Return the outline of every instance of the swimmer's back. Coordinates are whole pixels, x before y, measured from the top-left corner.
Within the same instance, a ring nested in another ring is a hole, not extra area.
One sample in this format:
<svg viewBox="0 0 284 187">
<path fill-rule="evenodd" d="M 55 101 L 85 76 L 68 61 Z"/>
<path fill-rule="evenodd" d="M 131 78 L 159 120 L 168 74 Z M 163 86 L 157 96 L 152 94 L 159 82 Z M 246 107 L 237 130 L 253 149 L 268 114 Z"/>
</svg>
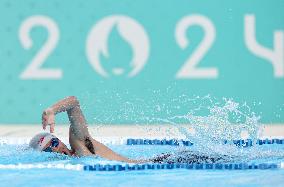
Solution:
<svg viewBox="0 0 284 187">
<path fill-rule="evenodd" d="M 229 162 L 234 158 L 227 155 L 211 155 L 203 153 L 193 151 L 185 150 L 186 151 L 182 151 L 175 153 L 165 153 L 158 156 L 151 160 L 152 162 L 157 163 L 169 163 L 167 164 L 180 163 L 192 164 L 194 163 L 198 164 L 205 163 L 212 163 L 225 162 Z"/>
</svg>

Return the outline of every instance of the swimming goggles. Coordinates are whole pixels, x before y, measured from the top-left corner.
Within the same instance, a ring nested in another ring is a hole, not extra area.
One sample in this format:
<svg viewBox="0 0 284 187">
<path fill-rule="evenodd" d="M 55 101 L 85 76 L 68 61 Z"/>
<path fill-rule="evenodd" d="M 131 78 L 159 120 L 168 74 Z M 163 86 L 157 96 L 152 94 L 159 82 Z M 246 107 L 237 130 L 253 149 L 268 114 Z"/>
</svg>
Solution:
<svg viewBox="0 0 284 187">
<path fill-rule="evenodd" d="M 57 138 L 53 138 L 52 137 L 50 146 L 44 149 L 43 151 L 46 152 L 52 152 L 52 148 L 58 147 L 59 143 L 59 139 Z"/>
</svg>

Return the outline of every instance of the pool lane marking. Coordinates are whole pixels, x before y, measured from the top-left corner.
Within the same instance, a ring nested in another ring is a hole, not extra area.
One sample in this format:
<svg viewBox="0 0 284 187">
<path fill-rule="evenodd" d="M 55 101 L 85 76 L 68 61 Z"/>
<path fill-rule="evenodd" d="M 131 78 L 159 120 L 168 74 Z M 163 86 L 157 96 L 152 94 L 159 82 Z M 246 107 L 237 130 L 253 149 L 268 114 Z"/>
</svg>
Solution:
<svg viewBox="0 0 284 187">
<path fill-rule="evenodd" d="M 79 171 L 83 170 L 84 166 L 85 165 L 78 164 L 72 165 L 74 164 L 10 164 L 6 165 L 0 164 L 0 169 L 60 169 L 71 170 L 75 170 Z"/>
<path fill-rule="evenodd" d="M 214 163 L 216 164 L 147 164 L 131 165 L 125 164 L 127 165 L 119 165 L 121 164 L 113 165 L 102 165 L 98 164 L 94 165 L 88 165 L 84 166 L 84 170 L 87 171 L 96 171 L 100 172 L 103 171 L 130 171 L 149 170 L 163 170 L 178 169 L 199 170 L 255 170 L 257 169 L 262 170 L 283 169 L 284 167 L 284 163 L 278 163 L 280 164 L 272 163 L 251 164 L 243 163 L 228 163 L 224 164 L 218 163 Z"/>
<path fill-rule="evenodd" d="M 155 139 L 133 139 L 129 138 L 126 142 L 126 145 L 164 145 L 181 146 L 192 146 L 193 144 L 192 142 L 188 140 L 178 139 L 161 139 L 163 140 Z M 234 144 L 241 147 L 250 147 L 254 145 L 266 145 L 279 144 L 283 144 L 284 146 L 284 139 L 259 139 L 255 141 L 254 141 L 251 139 L 241 139 L 239 140 L 220 140 L 224 143 L 222 144 Z"/>
<path fill-rule="evenodd" d="M 10 164 L 6 165 L 0 164 L 0 169 L 22 170 L 33 169 L 61 169 L 65 170 L 84 171 L 129 171 L 152 170 L 164 170 L 177 169 L 200 170 L 254 170 L 258 169 L 263 170 L 280 169 L 284 169 L 284 162 L 279 163 L 266 163 L 256 164 L 250 163 L 252 164 L 242 163 L 229 163 L 223 164 L 219 163 L 209 164 L 122 164 L 118 164 L 114 165 L 106 164 L 84 165 L 80 164 Z"/>
<path fill-rule="evenodd" d="M 171 145 L 188 146 L 192 146 L 193 144 L 192 142 L 188 140 L 178 139 L 165 139 L 161 137 L 155 139 L 137 138 L 113 138 L 115 137 L 109 138 L 98 138 L 97 140 L 105 144 L 110 145 L 163 145 Z M 249 147 L 255 145 L 267 145 L 272 144 L 270 145 L 280 144 L 284 145 L 284 139 L 274 138 L 276 139 L 262 139 L 254 140 L 248 139 L 230 140 L 226 140 L 220 139 L 223 144 L 234 144 L 241 147 Z M 0 145 L 12 145 L 14 144 L 18 145 L 29 144 L 30 138 L 1 138 L 0 136 Z M 68 144 L 68 139 L 64 138 L 62 139 L 64 143 Z"/>
</svg>

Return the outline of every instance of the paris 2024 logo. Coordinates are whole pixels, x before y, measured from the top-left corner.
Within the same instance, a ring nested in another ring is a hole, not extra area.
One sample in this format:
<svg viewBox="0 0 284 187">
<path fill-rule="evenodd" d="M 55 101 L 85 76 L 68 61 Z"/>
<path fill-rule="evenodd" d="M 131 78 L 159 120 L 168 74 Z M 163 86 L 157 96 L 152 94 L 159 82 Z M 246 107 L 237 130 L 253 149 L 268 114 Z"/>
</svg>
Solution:
<svg viewBox="0 0 284 187">
<path fill-rule="evenodd" d="M 126 16 L 120 15 L 113 15 L 103 19 L 93 26 L 87 38 L 86 45 L 87 50 L 86 51 L 88 60 L 93 67 L 101 76 L 106 77 L 110 76 L 109 70 L 108 73 L 103 67 L 100 60 L 100 55 L 103 55 L 105 57 L 109 57 L 108 46 L 108 42 L 109 36 L 113 28 L 116 27 L 120 36 L 131 46 L 133 52 L 131 62 L 130 61 L 131 71 L 127 75 L 128 77 L 132 77 L 139 73 L 143 68 L 146 63 L 149 56 L 150 47 L 150 43 L 147 34 L 142 26 L 138 22 L 133 19 Z M 119 68 L 114 68 L 111 72 L 116 75 L 121 75 L 125 73 L 125 69 L 117 67 Z"/>
</svg>

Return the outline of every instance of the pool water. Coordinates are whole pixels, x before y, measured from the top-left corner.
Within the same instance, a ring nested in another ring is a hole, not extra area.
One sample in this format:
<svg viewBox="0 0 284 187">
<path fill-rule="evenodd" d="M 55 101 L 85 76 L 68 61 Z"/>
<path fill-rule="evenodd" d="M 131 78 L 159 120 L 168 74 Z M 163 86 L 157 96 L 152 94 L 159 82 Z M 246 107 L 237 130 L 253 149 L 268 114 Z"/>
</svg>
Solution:
<svg viewBox="0 0 284 187">
<path fill-rule="evenodd" d="M 156 186 L 249 186 L 283 186 L 284 182 L 284 169 L 258 170 L 193 170 L 183 169 L 161 170 L 122 171 L 81 171 L 51 168 L 46 168 L 14 169 L 1 167 L 0 172 L 0 186 Z M 98 164 L 124 164 L 119 162 L 105 160 L 97 157 L 83 157 L 79 158 L 60 155 L 52 153 L 46 153 L 34 151 L 28 148 L 27 144 L 2 144 L 0 147 L 0 165 L 3 166 L 20 164 L 39 164 L 43 165 L 54 164 L 73 164 L 91 165 Z M 255 145 L 251 147 L 240 148 L 234 145 L 217 145 L 209 151 L 221 154 L 234 155 L 234 162 L 256 163 L 279 163 L 284 162 L 284 145 L 274 145 Z M 196 146 L 187 147 L 162 145 L 107 145 L 113 150 L 123 155 L 133 158 L 151 158 L 162 153 L 169 152 L 177 155 L 182 151 L 187 150 L 199 152 L 204 151 L 204 147 Z"/>
</svg>

